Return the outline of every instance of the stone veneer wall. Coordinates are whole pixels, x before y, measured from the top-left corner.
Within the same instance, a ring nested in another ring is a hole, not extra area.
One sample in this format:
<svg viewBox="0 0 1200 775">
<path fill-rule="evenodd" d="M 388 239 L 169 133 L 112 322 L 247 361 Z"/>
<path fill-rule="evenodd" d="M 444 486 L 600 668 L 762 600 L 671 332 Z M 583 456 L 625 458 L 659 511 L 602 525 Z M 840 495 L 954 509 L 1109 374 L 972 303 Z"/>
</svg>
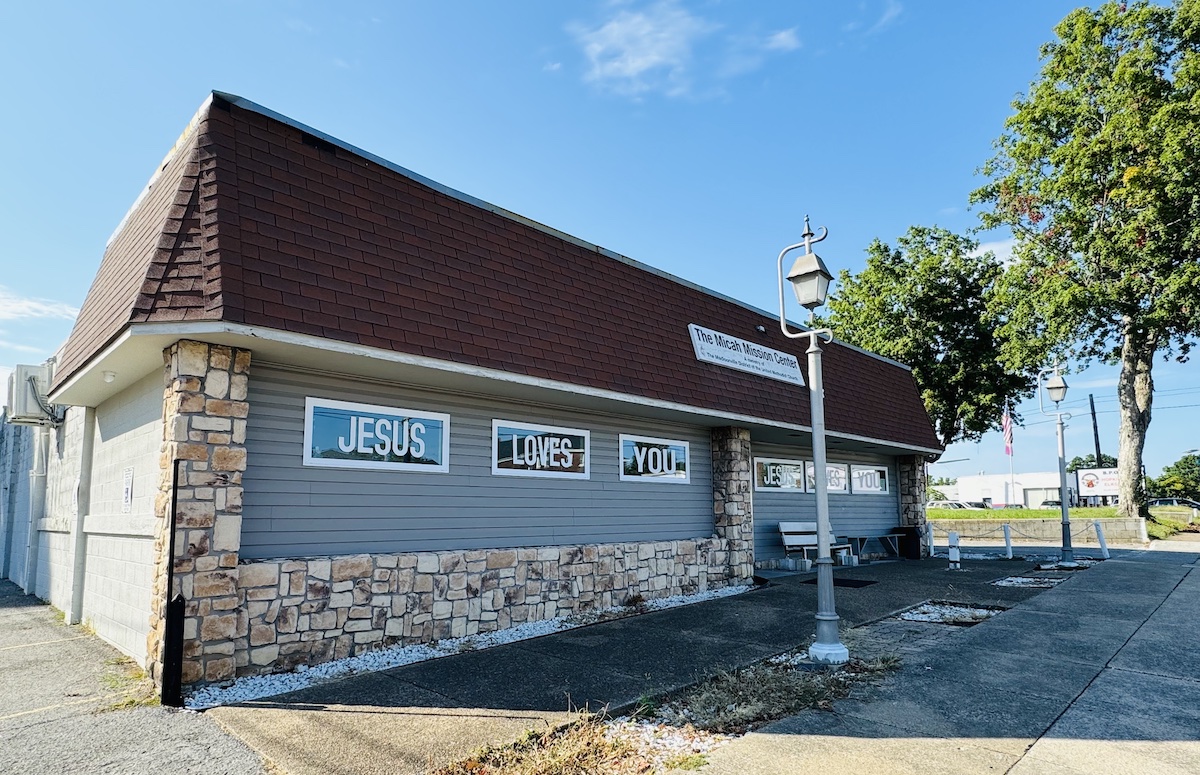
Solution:
<svg viewBox="0 0 1200 775">
<path fill-rule="evenodd" d="M 900 524 L 906 526 L 916 526 L 924 536 L 927 520 L 925 507 L 927 501 L 924 457 L 919 455 L 898 457 L 899 480 L 898 484 L 900 500 Z M 922 540 L 922 554 L 927 553 L 927 547 Z"/>
<path fill-rule="evenodd" d="M 235 652 L 238 675 L 275 672 L 350 656 L 386 646 L 473 635 L 576 612 L 623 605 L 637 594 L 647 599 L 700 592 L 748 579 L 731 571 L 729 541 L 717 538 L 638 543 L 349 556 L 248 562 L 239 566 L 238 589 L 248 615 L 249 647 Z"/>
<path fill-rule="evenodd" d="M 176 516 L 175 590 L 186 598 L 183 682 L 218 681 L 235 677 L 235 653 L 246 648 L 247 620 L 238 586 L 242 499 L 242 474 L 246 467 L 245 433 L 249 406 L 246 400 L 251 353 L 246 350 L 181 340 L 164 351 L 166 378 L 159 491 L 156 500 L 155 558 L 150 629 L 147 639 L 147 668 L 157 682 L 161 677 L 173 461 L 181 460 Z"/>
<path fill-rule="evenodd" d="M 716 535 L 728 542 L 730 553 L 730 568 L 733 578 L 748 580 L 754 576 L 754 540 L 752 498 L 752 452 L 749 429 L 734 427 L 713 428 L 711 435 L 712 463 L 712 479 Z"/>
</svg>

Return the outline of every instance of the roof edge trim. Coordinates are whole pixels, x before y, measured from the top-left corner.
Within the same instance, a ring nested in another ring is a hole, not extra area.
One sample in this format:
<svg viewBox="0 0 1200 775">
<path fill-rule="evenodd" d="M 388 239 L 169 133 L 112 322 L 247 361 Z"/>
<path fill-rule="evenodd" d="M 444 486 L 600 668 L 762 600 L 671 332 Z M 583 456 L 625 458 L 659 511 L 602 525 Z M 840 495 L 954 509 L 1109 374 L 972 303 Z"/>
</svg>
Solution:
<svg viewBox="0 0 1200 775">
<path fill-rule="evenodd" d="M 262 115 L 323 140 L 445 195 L 555 237 L 606 257 L 656 275 L 680 285 L 743 308 L 776 321 L 779 315 L 768 312 L 748 303 L 715 291 L 611 250 L 558 230 L 499 206 L 447 186 L 324 132 L 237 95 L 214 90 L 206 100 L 197 116 L 206 109 L 214 97 L 246 110 Z M 911 366 L 834 338 L 838 345 L 911 372 Z M 811 330 L 806 325 L 789 321 L 791 325 L 803 330 Z M 171 150 L 172 155 L 183 138 Z M 185 135 L 191 131 L 191 124 Z"/>
<path fill-rule="evenodd" d="M 206 98 L 165 156 L 140 193 L 106 241 L 105 246 L 106 252 L 111 244 L 124 229 L 129 219 L 138 208 L 175 155 L 196 131 L 201 119 L 207 113 L 217 93 L 213 92 Z"/>
</svg>

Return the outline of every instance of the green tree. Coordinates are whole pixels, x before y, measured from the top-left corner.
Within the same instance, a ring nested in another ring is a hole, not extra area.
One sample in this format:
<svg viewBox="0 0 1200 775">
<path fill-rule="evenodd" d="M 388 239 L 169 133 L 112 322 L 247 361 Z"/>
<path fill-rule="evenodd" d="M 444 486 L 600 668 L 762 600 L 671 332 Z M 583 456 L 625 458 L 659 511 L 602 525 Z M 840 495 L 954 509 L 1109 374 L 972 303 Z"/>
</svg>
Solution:
<svg viewBox="0 0 1200 775">
<path fill-rule="evenodd" d="M 1074 472 L 1081 469 L 1108 468 L 1114 468 L 1118 466 L 1117 458 L 1103 453 L 1101 453 L 1101 462 L 1098 466 L 1094 454 L 1089 453 L 1087 456 L 1075 456 L 1067 465 L 1067 472 Z"/>
<path fill-rule="evenodd" d="M 1162 475 L 1150 481 L 1149 485 L 1152 495 L 1159 497 L 1180 497 L 1196 500 L 1200 499 L 1200 455 L 1190 454 L 1184 456 L 1176 462 L 1164 468 Z"/>
<path fill-rule="evenodd" d="M 942 444 L 977 439 L 985 432 L 999 427 L 1004 408 L 1030 392 L 1030 374 L 1008 370 L 999 361 L 999 347 L 993 333 L 995 322 L 988 314 L 986 298 L 1002 272 L 1002 264 L 990 253 L 978 254 L 978 242 L 943 229 L 913 226 L 898 241 L 895 249 L 877 239 L 868 247 L 866 268 L 858 274 L 841 271 L 836 294 L 830 300 L 827 324 L 842 340 L 912 366 L 912 374 Z"/>
<path fill-rule="evenodd" d="M 1137 2 L 1074 10 L 1053 30 L 1058 38 L 1042 47 L 1042 71 L 1027 95 L 1017 99 L 994 156 L 981 170 L 991 180 L 971 197 L 992 207 L 982 216 L 985 227 L 1009 226 L 1016 238 L 1017 260 L 999 284 L 995 303 L 1007 318 L 998 331 L 1010 368 L 1044 364 L 1057 357 L 1118 363 L 1120 512 L 1123 516 L 1146 515 L 1140 472 L 1153 395 L 1152 369 L 1156 356 L 1186 358 L 1200 325 L 1200 0 L 1182 0 L 1169 7 Z"/>
</svg>

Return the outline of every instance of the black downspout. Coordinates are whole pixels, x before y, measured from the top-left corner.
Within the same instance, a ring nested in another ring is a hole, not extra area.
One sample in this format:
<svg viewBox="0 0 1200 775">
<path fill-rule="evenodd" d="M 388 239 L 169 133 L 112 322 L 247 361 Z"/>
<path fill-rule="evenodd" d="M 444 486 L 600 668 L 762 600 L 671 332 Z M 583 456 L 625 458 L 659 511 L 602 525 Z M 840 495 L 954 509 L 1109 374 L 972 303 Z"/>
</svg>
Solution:
<svg viewBox="0 0 1200 775">
<path fill-rule="evenodd" d="M 179 464 L 183 460 L 175 459 L 173 463 L 172 485 L 169 521 L 168 563 L 166 593 L 168 600 L 166 606 L 164 630 L 161 698 L 162 705 L 169 707 L 182 707 L 182 672 L 184 637 L 184 624 L 186 601 L 181 593 L 171 597 L 174 578 L 177 496 L 179 484 Z"/>
</svg>

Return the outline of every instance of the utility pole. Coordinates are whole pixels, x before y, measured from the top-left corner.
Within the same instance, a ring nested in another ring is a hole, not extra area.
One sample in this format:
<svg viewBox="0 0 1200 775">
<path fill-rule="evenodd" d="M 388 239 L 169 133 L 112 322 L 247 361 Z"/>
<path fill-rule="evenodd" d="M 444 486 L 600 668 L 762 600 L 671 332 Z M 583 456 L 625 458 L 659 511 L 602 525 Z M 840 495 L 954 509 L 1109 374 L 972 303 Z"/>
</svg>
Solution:
<svg viewBox="0 0 1200 775">
<path fill-rule="evenodd" d="M 1099 469 L 1105 467 L 1102 462 L 1100 440 L 1094 402 L 1094 394 L 1089 394 L 1089 401 L 1093 428 L 1095 452 L 1095 467 Z M 1108 504 L 1108 496 L 1104 496 L 1103 503 Z"/>
</svg>

